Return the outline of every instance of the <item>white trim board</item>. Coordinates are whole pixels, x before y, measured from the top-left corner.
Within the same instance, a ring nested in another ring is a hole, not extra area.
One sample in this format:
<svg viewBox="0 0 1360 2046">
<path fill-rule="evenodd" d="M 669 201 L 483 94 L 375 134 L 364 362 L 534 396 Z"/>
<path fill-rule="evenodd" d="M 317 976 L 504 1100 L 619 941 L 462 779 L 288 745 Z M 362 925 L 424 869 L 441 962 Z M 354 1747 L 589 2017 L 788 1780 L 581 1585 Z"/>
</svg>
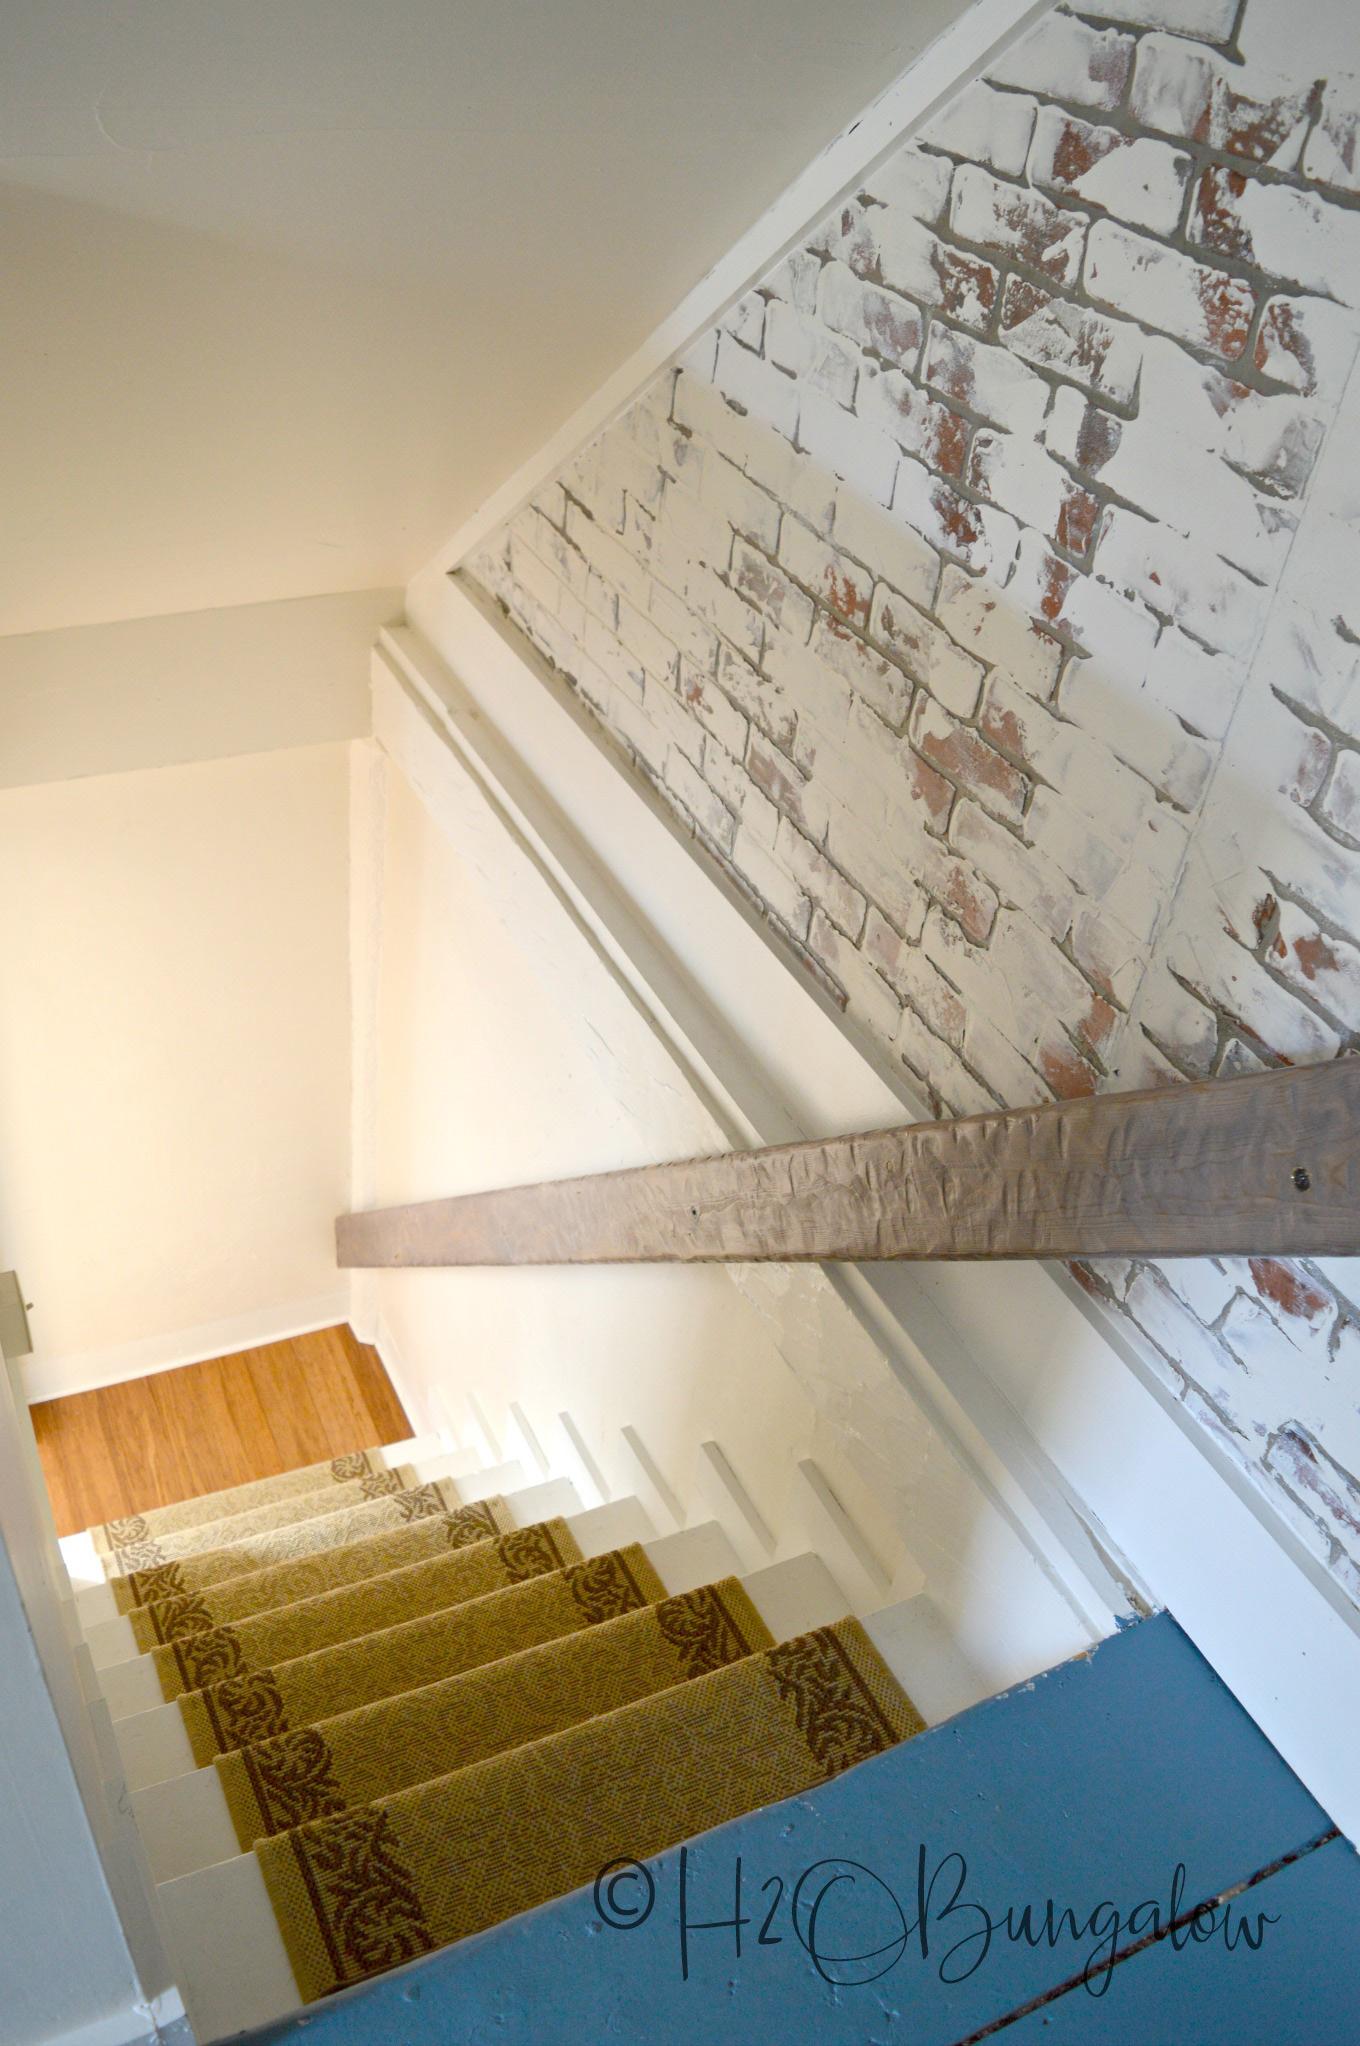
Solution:
<svg viewBox="0 0 1360 2046">
<path fill-rule="evenodd" d="M 734 303 L 875 167 L 1054 4 L 1054 0 L 971 0 L 959 15 L 813 160 L 655 329 L 540 448 L 466 518 L 416 579 L 447 574 L 637 398 L 655 376 Z"/>
<path fill-rule="evenodd" d="M 360 1338 L 374 1347 L 409 1423 L 415 1433 L 441 1435 L 462 1447 L 466 1429 L 454 1429 L 449 1415 L 435 1408 L 427 1389 L 421 1390 L 419 1379 L 405 1360 L 385 1319 L 379 1310 L 376 1314 L 372 1332 Z"/>
<path fill-rule="evenodd" d="M 351 743 L 349 755 L 349 972 L 351 1019 L 350 1126 L 350 1205 L 356 1212 L 375 1205 L 377 1174 L 378 1039 L 386 805 L 386 761 L 381 749 L 368 738 Z M 376 1343 L 378 1324 L 377 1291 L 372 1274 L 356 1271 L 349 1273 L 351 1327 L 360 1341 Z M 371 679 L 369 717 L 371 727 Z"/>
<path fill-rule="evenodd" d="M 1265 1499 L 1246 1498 L 1203 1451 L 1184 1416 L 1167 1410 L 1109 1338 L 1042 1265 L 833 1267 L 832 1275 L 934 1423 L 1077 1601 L 1093 1614 L 1110 1579 L 1099 1552 L 1169 1609 L 1343 1829 L 1360 1835 L 1360 1759 L 1350 1722 L 1360 1679 L 1360 1633 L 1303 1564 Z M 489 791 L 503 820 L 514 812 L 519 853 L 546 863 L 552 891 L 571 920 L 595 930 L 597 949 L 627 953 L 626 974 L 649 985 L 648 1017 L 701 1082 L 730 1143 L 826 1134 L 912 1115 L 907 1087 L 892 1085 L 756 921 L 742 914 L 674 822 L 624 771 L 605 740 L 515 635 L 447 579 L 421 593 L 418 619 L 438 655 L 409 631 L 384 635 L 378 671 L 401 678 Z M 763 1127 L 772 1102 L 778 1129 Z"/>
<path fill-rule="evenodd" d="M 349 1321 L 350 1289 L 343 1279 L 333 1292 L 271 1306 L 213 1322 L 91 1351 L 56 1357 L 33 1356 L 22 1360 L 20 1367 L 26 1396 L 30 1404 L 116 1384 L 294 1337 Z"/>
<path fill-rule="evenodd" d="M 0 1690 L 3 1694 L 6 1810 L 42 1814 L 48 1908 L 59 1897 L 62 1923 L 75 1934 L 64 1947 L 47 1939 L 44 1912 L 16 1909 L 12 1884 L 0 1999 L 6 2021 L 5 2036 L 70 2037 L 73 2046 L 126 2046 L 154 2035 L 156 2022 L 182 2026 L 182 2013 L 160 1937 L 152 1889 L 129 1806 L 110 1788 L 107 1750 L 89 1706 L 89 1656 L 82 1652 L 70 1584 L 64 1569 L 17 1363 L 0 1358 L 0 1632 Z M 12 1877 L 26 1860 L 21 1828 L 6 1844 Z"/>
</svg>

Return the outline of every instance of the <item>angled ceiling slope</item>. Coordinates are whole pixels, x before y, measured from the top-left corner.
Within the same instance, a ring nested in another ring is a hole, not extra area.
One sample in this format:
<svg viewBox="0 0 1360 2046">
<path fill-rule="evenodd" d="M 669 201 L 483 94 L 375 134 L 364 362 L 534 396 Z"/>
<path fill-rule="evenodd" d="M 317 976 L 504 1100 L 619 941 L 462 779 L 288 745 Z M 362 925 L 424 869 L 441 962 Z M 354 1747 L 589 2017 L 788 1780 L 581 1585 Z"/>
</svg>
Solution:
<svg viewBox="0 0 1360 2046">
<path fill-rule="evenodd" d="M 684 7 L 609 0 L 218 0 L 14 0 L 0 24 L 0 359 L 10 405 L 0 456 L 0 634 L 400 583 L 633 349 L 818 151 L 968 3 L 961 0 L 692 0 Z"/>
</svg>

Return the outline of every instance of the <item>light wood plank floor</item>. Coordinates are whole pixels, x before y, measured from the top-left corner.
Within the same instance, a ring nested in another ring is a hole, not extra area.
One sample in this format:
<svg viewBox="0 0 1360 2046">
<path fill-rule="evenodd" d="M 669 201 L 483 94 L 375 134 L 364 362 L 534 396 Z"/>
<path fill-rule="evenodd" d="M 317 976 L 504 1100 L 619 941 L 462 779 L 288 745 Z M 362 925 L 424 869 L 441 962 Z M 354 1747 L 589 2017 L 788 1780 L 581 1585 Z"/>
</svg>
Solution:
<svg viewBox="0 0 1360 2046">
<path fill-rule="evenodd" d="M 401 1440 L 413 1432 L 376 1353 L 343 1325 L 217 1359 L 33 1406 L 32 1417 L 59 1534 L 374 1445 Z"/>
</svg>

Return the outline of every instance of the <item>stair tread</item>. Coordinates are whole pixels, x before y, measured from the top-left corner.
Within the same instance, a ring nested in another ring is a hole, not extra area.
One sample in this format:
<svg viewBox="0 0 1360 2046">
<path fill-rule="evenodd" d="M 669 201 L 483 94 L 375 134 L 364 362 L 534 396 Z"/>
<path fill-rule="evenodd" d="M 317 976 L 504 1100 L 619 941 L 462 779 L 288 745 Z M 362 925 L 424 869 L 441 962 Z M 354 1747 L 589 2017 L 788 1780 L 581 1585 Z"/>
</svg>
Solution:
<svg viewBox="0 0 1360 2046">
<path fill-rule="evenodd" d="M 222 1773 L 241 1767 L 237 1753 L 217 1757 L 222 1767 L 202 1766 L 205 1752 L 180 1706 L 195 1710 L 200 1693 L 166 1703 L 156 1672 L 156 1656 L 140 1651 L 153 1623 L 110 1610 L 120 1599 L 86 1537 L 62 1545 L 75 1584 L 93 1560 L 102 1580 L 81 1590 L 77 1610 L 114 1718 L 113 1733 L 132 1795 L 132 1810 L 145 1843 L 191 2020 L 204 2040 L 289 2016 L 317 1986 L 297 1979 L 298 1953 L 289 1954 L 259 1856 L 240 1852 L 243 1833 Z M 600 1504 L 583 1507 L 566 1481 L 541 1476 L 546 1461 L 531 1423 L 515 1409 L 510 1430 L 531 1468 L 512 1462 L 469 1474 L 465 1458 L 416 1438 L 404 1477 L 440 1486 L 466 1504 L 506 1491 L 505 1479 L 521 1481 L 504 1503 L 508 1520 L 565 1518 L 585 1565 L 628 1548 L 653 1573 L 650 1599 L 682 1597 L 744 1568 L 743 1593 L 776 1644 L 848 1621 L 847 1576 L 860 1612 L 888 1577 L 851 1525 L 835 1523 L 836 1501 L 814 1466 L 805 1484 L 829 1528 L 818 1528 L 846 1569 L 841 1573 L 812 1548 L 790 1555 L 791 1529 L 778 1539 L 762 1519 L 717 1444 L 704 1445 L 704 1494 L 720 1517 L 658 1536 L 650 1513 L 635 1496 L 609 1500 L 600 1470 L 568 1415 L 559 1418 L 558 1433 Z M 938 1665 L 933 1678 L 910 1672 L 926 1698 L 906 1703 L 913 1729 L 981 1696 L 979 1680 L 953 1648 L 938 1615 L 925 1598 L 902 1599 L 902 1572 L 894 1580 L 897 1602 L 868 1616 L 858 1639 L 891 1685 L 904 1687 L 909 1665 L 925 1655 Z M 251 1528 L 224 1574 L 204 1586 L 204 1592 L 261 1582 L 279 1566 L 257 1562 L 252 1544 L 269 1539 L 273 1530 Z M 668 1528 L 684 1516 L 639 1442 L 629 1446 L 650 1498 Z M 341 1727 L 346 1717 L 399 1727 L 403 1706 L 417 1693 L 380 1694 L 377 1705 L 353 1707 L 320 1725 Z M 584 1639 L 578 1631 L 508 1651 L 511 1662 Z M 603 1712 L 610 1720 L 668 1695 L 672 1685 Z M 383 1537 L 358 1530 L 353 1539 L 379 1561 Z M 385 1796 L 381 1805 L 430 1787 L 424 1776 Z M 419 1681 L 442 1694 L 463 1680 L 456 1674 Z M 600 1716 L 572 1720 L 564 1732 L 581 1736 Z M 330 1649 L 332 1643 L 281 1667 L 298 1667 Z M 511 1761 L 514 1747 L 489 1754 L 488 1763 Z M 494 1660 L 467 1673 L 480 1678 L 501 1666 Z M 211 1559 L 231 1552 L 220 1547 L 197 1552 Z M 252 1615 L 224 1622 L 240 1632 Z M 657 1771 L 649 1770 L 644 1795 L 650 1794 Z M 323 1591 L 304 1597 L 303 1605 L 328 1595 Z M 914 1715 L 911 1702 L 932 1708 Z M 260 1605 L 260 1618 L 278 1609 Z M 248 1589 L 237 1609 L 251 1604 Z M 285 1529 L 283 1510 L 272 1516 Z M 183 1543 L 186 1562 L 196 1552 Z"/>
<path fill-rule="evenodd" d="M 307 1613 L 319 1619 L 352 1606 L 367 1596 L 366 1590 L 385 1578 L 393 1590 L 421 1582 L 410 1574 L 423 1567 L 424 1581 L 438 1581 L 441 1566 L 458 1574 L 451 1555 L 444 1540 L 420 1546 L 428 1551 L 422 1558 L 351 1579 L 346 1571 L 337 1585 L 324 1584 L 300 1600 L 285 1600 L 235 1618 L 215 1610 L 211 1591 L 199 1602 L 194 1629 L 183 1630 L 184 1648 L 155 1644 L 144 1650 L 136 1637 L 132 1620 L 126 1614 L 100 1624 L 88 1637 L 91 1652 L 103 1676 L 105 1694 L 116 1717 L 126 1717 L 129 1709 L 145 1709 L 185 1687 L 183 1657 L 193 1657 L 192 1631 L 200 1631 L 205 1611 L 218 1632 L 229 1626 L 239 1646 L 273 1632 L 271 1616 L 288 1610 L 300 1624 Z M 570 1527 L 582 1555 L 599 1554 L 633 1540 L 644 1540 L 655 1531 L 637 1501 L 622 1500 L 572 1516 Z M 497 1500 L 496 1520 L 509 1527 L 523 1524 L 519 1514 L 551 1495 L 564 1503 L 575 1495 L 559 1481 L 511 1496 L 521 1505 Z M 129 1666 L 150 1662 L 157 1674 L 154 1694 L 145 1671 Z M 226 1600 L 228 1611 L 240 1600 L 240 1592 L 229 1585 Z M 425 1524 L 416 1522 L 415 1537 L 399 1543 L 403 1551 L 410 1548 Z M 263 1649 L 257 1658 L 267 1662 L 278 1657 Z M 326 1645 L 320 1635 L 311 1646 Z"/>
<path fill-rule="evenodd" d="M 459 1676 L 315 1723 L 315 1739 L 331 1748 L 331 1768 L 366 1797 L 392 1790 L 510 1745 L 518 1728 L 524 1738 L 534 1738 L 581 1717 L 582 1685 L 588 1685 L 593 1713 L 614 1708 L 654 1677 L 667 1685 L 695 1673 L 693 1665 L 653 1643 L 653 1658 L 644 1669 L 619 1653 L 650 1638 L 649 1607 L 595 1629 L 516 1654 L 503 1665 Z M 133 1803 L 157 1880 L 165 1880 L 250 1845 L 252 1833 L 231 1830 L 226 1784 L 245 1828 L 297 1822 L 298 1806 L 290 1736 L 256 1750 L 248 1770 L 237 1756 L 135 1792 Z M 744 1580 L 728 1579 L 698 1588 L 697 1616 L 710 1611 L 715 1596 L 737 1615 L 737 1637 L 718 1631 L 717 1642 L 728 1655 L 739 1652 L 740 1631 L 757 1643 L 753 1627 L 763 1622 L 772 1640 L 786 1639 L 844 1616 L 844 1599 L 818 1559 L 810 1555 L 775 1565 Z M 266 1763 L 276 1749 L 284 1771 L 278 1804 L 271 1802 Z M 678 1619 L 689 1619 L 683 1594 L 673 1600 Z M 749 1605 L 750 1623 L 739 1617 Z"/>
<path fill-rule="evenodd" d="M 385 1445 L 371 1445 L 354 1452 L 320 1460 L 281 1472 L 92 1526 L 84 1531 L 99 1554 L 135 1541 L 151 1539 L 193 1528 L 273 1503 L 390 1470 L 420 1458 L 449 1457 L 466 1467 L 469 1460 L 438 1435 L 427 1435 Z"/>
<path fill-rule="evenodd" d="M 797 1640 L 791 1648 L 764 1650 L 560 1733 L 332 1820 L 320 1819 L 279 1854 L 280 1841 L 262 1841 L 248 1858 L 262 1868 L 300 1991 L 310 2000 L 342 1982 L 362 1981 L 374 1970 L 357 1953 L 346 1953 L 331 1939 L 323 1884 L 299 1878 L 299 1857 L 325 1856 L 331 1829 L 386 1828 L 384 1850 L 399 1857 L 404 1881 L 432 1944 L 447 1944 L 591 1880 L 607 1842 L 632 1826 L 642 1855 L 655 1853 L 762 1804 L 812 1788 L 827 1772 L 816 1737 L 785 1702 L 783 1672 L 811 1670 L 809 1681 L 818 1684 L 818 1650 Z M 837 1654 L 855 1674 L 848 1696 L 872 1695 L 862 1726 L 874 1729 L 864 1753 L 883 1750 L 922 1725 L 855 1620 L 836 1623 Z M 162 1886 L 191 2015 L 202 2021 L 207 1990 L 192 1979 L 196 1914 L 219 1909 L 229 1892 L 254 1912 L 259 1888 L 244 1875 L 233 1892 L 218 1867 Z M 461 1861 L 456 1842 L 477 1840 L 480 1885 L 446 1884 L 440 1871 Z M 205 1981 L 221 1979 L 216 1955 L 205 1968 Z M 239 2027 L 247 2020 L 233 2007 L 230 2020 Z"/>
<path fill-rule="evenodd" d="M 463 1546 L 208 1630 L 183 1635 L 171 1643 L 104 1670 L 103 1691 L 115 1718 L 126 1716 L 129 1699 L 139 1706 L 211 1690 L 229 1678 L 295 1663 L 422 1620 L 526 1578 L 555 1571 L 580 1560 L 581 1552 L 564 1520 L 554 1519 Z"/>
</svg>

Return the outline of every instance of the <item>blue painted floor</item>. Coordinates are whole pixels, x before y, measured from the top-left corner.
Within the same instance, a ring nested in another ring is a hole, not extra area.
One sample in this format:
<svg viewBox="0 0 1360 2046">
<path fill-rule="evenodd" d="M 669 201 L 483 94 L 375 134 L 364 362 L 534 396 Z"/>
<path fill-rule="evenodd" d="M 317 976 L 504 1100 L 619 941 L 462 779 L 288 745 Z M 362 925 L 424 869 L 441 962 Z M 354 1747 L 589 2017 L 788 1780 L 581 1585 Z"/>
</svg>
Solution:
<svg viewBox="0 0 1360 2046">
<path fill-rule="evenodd" d="M 636 2039 L 652 2046 L 899 2046 L 959 2046 L 986 2037 L 1017 2046 L 1095 2046 L 1360 2046 L 1360 1860 L 1169 1616 L 1159 1615 L 1113 1637 L 1093 1652 L 847 1773 L 814 1795 L 769 1808 L 628 1872 L 600 1902 L 586 1890 L 335 1999 L 253 2039 L 340 2046 L 583 2046 Z"/>
</svg>

